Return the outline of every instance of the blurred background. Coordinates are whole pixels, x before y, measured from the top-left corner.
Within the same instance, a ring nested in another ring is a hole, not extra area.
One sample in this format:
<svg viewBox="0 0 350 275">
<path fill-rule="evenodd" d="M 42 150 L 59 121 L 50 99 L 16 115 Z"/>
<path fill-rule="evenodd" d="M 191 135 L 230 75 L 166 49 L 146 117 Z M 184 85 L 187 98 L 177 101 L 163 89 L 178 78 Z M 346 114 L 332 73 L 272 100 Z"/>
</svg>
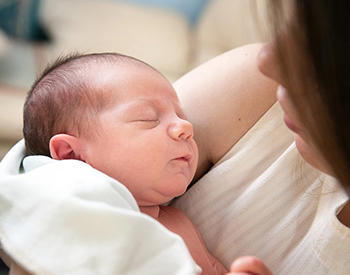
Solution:
<svg viewBox="0 0 350 275">
<path fill-rule="evenodd" d="M 172 82 L 196 66 L 226 51 L 245 44 L 264 40 L 258 29 L 261 19 L 257 20 L 259 7 L 265 1 L 261 0 L 0 0 L 0 161 L 4 155 L 22 136 L 22 109 L 26 94 L 35 79 L 50 61 L 61 55 L 76 51 L 83 53 L 112 51 L 130 55 L 145 61 L 160 71 Z"/>
</svg>

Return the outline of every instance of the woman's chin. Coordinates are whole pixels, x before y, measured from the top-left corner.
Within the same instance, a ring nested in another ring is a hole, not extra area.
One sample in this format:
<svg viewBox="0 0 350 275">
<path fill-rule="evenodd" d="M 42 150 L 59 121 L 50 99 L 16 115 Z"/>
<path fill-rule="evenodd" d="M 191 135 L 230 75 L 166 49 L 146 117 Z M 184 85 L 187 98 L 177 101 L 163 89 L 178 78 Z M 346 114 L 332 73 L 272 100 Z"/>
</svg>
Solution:
<svg viewBox="0 0 350 275">
<path fill-rule="evenodd" d="M 307 163 L 308 163 L 315 168 L 329 175 L 333 176 L 332 170 L 331 169 L 327 163 L 313 145 L 310 145 L 303 139 L 298 135 L 297 136 L 296 134 L 295 139 L 296 146 L 300 154 Z"/>
</svg>

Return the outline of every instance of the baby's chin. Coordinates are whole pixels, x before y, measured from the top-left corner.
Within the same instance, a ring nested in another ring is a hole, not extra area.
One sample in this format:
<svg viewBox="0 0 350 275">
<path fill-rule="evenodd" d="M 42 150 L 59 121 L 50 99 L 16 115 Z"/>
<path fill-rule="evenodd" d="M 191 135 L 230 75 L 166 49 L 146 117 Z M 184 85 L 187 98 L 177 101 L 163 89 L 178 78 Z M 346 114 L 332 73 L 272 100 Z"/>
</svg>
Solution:
<svg viewBox="0 0 350 275">
<path fill-rule="evenodd" d="M 177 194 L 172 196 L 160 203 L 158 204 L 161 205 L 168 205 L 179 197 L 183 195 L 187 190 L 187 188 L 186 188 L 181 192 L 177 193 Z"/>
<path fill-rule="evenodd" d="M 147 201 L 143 200 L 140 200 L 142 201 L 136 199 L 138 205 L 142 207 L 146 207 L 159 205 L 166 206 L 185 193 L 185 191 L 176 196 L 164 196 L 161 198 L 148 199 Z"/>
</svg>

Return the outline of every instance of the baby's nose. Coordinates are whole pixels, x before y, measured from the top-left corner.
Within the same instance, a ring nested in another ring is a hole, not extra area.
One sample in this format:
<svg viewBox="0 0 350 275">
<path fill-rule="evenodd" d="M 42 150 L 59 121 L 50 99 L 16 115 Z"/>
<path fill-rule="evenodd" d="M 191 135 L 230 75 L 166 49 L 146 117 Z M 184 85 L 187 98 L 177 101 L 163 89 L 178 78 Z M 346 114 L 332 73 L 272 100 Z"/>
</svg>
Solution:
<svg viewBox="0 0 350 275">
<path fill-rule="evenodd" d="M 172 123 L 169 128 L 169 132 L 170 136 L 174 139 L 183 139 L 185 140 L 189 138 L 193 137 L 193 126 L 189 121 L 182 119 L 178 119 L 178 120 Z"/>
</svg>

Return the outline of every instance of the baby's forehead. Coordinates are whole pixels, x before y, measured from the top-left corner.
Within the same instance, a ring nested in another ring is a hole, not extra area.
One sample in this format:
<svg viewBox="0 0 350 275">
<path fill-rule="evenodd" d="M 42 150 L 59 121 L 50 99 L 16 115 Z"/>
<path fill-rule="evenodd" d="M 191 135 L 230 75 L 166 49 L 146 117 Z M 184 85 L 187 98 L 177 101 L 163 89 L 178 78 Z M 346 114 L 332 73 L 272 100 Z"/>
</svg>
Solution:
<svg viewBox="0 0 350 275">
<path fill-rule="evenodd" d="M 90 87 L 89 92 L 93 93 L 97 96 L 101 93 L 111 101 L 109 103 L 117 104 L 121 98 L 126 99 L 129 95 L 132 99 L 133 96 L 140 97 L 147 95 L 156 96 L 162 96 L 166 95 L 175 101 L 178 101 L 177 95 L 170 82 L 159 72 L 146 64 L 138 62 L 100 62 L 97 64 L 90 64 L 85 68 L 87 72 L 83 72 L 81 76 L 84 80 L 86 86 Z"/>
<path fill-rule="evenodd" d="M 152 79 L 156 81 L 165 78 L 162 74 L 151 67 L 145 64 L 136 62 L 131 63 L 129 62 L 122 62 L 124 63 L 109 61 L 97 64 L 93 64 L 93 63 L 86 67 L 86 70 L 82 72 L 82 77 L 89 81 L 98 85 L 108 85 L 113 83 L 117 84 L 122 83 L 132 78 L 133 81 L 140 81 L 143 75 L 152 75 Z"/>
</svg>

